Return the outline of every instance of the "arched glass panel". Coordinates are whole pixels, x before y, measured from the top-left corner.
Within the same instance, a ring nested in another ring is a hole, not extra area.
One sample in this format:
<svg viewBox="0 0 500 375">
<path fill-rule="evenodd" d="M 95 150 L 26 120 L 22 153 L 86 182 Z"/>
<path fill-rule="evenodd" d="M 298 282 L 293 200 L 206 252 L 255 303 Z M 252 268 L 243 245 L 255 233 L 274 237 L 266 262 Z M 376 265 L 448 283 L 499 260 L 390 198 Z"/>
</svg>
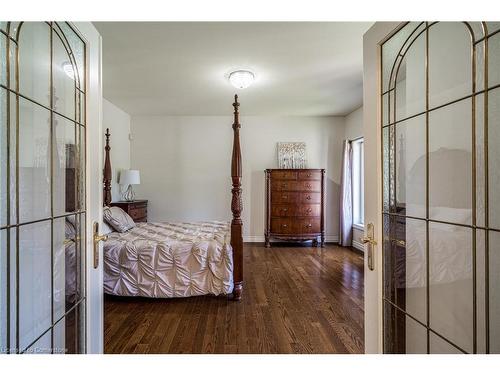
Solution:
<svg viewBox="0 0 500 375">
<path fill-rule="evenodd" d="M 468 29 L 463 23 L 453 22 L 443 22 L 430 26 L 429 31 L 429 105 L 431 109 L 441 105 L 464 97 L 468 95 L 472 94 L 472 62 L 471 53 L 472 45 L 471 36 Z"/>
<path fill-rule="evenodd" d="M 500 252 L 498 247 L 500 230 L 500 168 L 500 112 L 500 29 L 488 22 L 488 35 L 484 33 L 484 23 L 441 23 L 407 24 L 382 44 L 382 85 L 380 98 L 382 105 L 383 210 L 384 346 L 386 352 L 463 353 L 499 353 L 500 296 Z M 420 27 L 422 34 L 411 33 Z"/>
<path fill-rule="evenodd" d="M 19 33 L 19 39 L 18 43 L 19 47 L 19 91 L 22 95 L 31 99 L 48 107 L 50 106 L 50 68 L 51 64 L 50 47 L 50 26 L 41 22 L 26 22 L 21 27 L 22 32 Z"/>
<path fill-rule="evenodd" d="M 1 133 L 0 238 L 0 345 L 4 351 L 15 353 L 72 353 L 85 352 L 84 318 L 85 306 L 85 122 L 85 44 L 69 24 L 50 22 L 9 22 L 0 26 L 0 119 Z"/>
</svg>

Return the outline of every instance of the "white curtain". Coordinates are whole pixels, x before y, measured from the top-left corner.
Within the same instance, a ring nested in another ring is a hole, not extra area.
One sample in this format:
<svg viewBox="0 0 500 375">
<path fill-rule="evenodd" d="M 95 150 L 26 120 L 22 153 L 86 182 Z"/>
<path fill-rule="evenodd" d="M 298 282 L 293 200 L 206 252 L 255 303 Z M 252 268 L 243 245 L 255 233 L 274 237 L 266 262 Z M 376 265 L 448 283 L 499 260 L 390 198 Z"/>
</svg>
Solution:
<svg viewBox="0 0 500 375">
<path fill-rule="evenodd" d="M 352 151 L 351 142 L 345 139 L 343 146 L 343 157 L 341 178 L 340 211 L 340 237 L 339 244 L 342 246 L 352 246 L 352 233 L 353 213 L 352 190 Z"/>
</svg>

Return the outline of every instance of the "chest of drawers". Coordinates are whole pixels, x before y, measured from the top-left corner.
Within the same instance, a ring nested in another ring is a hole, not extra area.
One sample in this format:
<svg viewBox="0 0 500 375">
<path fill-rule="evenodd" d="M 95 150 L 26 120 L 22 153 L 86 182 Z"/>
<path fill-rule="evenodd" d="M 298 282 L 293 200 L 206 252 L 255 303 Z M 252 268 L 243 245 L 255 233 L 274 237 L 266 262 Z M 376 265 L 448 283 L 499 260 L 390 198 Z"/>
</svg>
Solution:
<svg viewBox="0 0 500 375">
<path fill-rule="evenodd" d="M 312 240 L 317 244 L 324 245 L 324 206 L 325 196 L 324 192 L 325 174 L 325 169 L 266 169 L 266 222 L 265 235 L 266 247 L 270 247 L 270 238 L 284 240 Z"/>
<path fill-rule="evenodd" d="M 135 200 L 133 201 L 124 201 L 112 202 L 109 206 L 115 206 L 119 207 L 129 214 L 135 222 L 147 222 L 147 210 L 148 200 Z"/>
</svg>

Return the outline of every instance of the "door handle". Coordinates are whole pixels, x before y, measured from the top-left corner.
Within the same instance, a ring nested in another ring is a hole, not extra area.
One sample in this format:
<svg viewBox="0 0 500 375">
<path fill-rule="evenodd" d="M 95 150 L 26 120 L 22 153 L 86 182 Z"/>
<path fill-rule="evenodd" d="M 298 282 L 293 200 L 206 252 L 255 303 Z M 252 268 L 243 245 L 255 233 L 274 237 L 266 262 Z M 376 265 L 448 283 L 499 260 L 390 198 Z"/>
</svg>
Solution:
<svg viewBox="0 0 500 375">
<path fill-rule="evenodd" d="M 93 263 L 94 269 L 98 268 L 99 264 L 99 242 L 101 241 L 105 241 L 109 238 L 108 237 L 107 235 L 99 235 L 99 223 L 94 221 L 93 226 Z"/>
<path fill-rule="evenodd" d="M 373 223 L 368 223 L 366 229 L 366 235 L 360 238 L 360 239 L 363 244 L 367 244 L 367 248 L 368 252 L 367 257 L 367 261 L 369 270 L 373 271 L 374 269 L 374 248 L 377 244 L 377 242 L 374 238 L 374 227 Z"/>
</svg>

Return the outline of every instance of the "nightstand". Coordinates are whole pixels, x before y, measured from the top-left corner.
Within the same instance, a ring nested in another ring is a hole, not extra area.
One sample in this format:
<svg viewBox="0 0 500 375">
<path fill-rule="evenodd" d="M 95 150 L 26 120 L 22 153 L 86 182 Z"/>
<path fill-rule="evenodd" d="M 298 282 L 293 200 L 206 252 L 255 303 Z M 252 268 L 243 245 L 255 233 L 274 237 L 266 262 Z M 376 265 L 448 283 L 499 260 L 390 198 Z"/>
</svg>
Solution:
<svg viewBox="0 0 500 375">
<path fill-rule="evenodd" d="M 111 202 L 109 206 L 114 206 L 119 207 L 129 214 L 135 222 L 147 222 L 147 210 L 148 200 L 135 200 L 133 201 L 123 201 Z"/>
</svg>

